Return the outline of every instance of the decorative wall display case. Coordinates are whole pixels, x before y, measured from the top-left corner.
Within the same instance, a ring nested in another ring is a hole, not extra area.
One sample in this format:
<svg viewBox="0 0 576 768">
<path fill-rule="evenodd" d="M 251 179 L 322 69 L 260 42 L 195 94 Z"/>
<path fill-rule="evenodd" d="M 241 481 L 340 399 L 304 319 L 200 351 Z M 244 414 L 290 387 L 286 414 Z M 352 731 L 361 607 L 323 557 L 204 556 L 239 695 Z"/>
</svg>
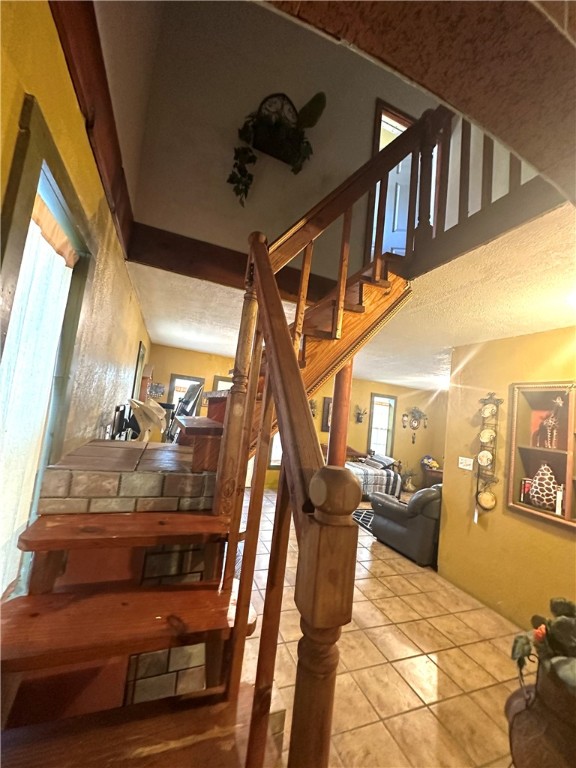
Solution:
<svg viewBox="0 0 576 768">
<path fill-rule="evenodd" d="M 511 437 L 509 451 L 508 504 L 511 509 L 554 520 L 563 524 L 576 525 L 574 462 L 576 384 L 572 382 L 547 382 L 543 383 L 520 383 L 511 385 Z"/>
</svg>

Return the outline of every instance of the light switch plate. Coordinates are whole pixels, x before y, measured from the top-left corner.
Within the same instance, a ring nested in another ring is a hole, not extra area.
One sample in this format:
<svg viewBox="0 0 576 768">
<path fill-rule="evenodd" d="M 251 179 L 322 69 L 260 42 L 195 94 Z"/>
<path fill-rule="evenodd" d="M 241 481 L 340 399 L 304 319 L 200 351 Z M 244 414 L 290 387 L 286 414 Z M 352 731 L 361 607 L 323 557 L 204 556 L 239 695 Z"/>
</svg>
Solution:
<svg viewBox="0 0 576 768">
<path fill-rule="evenodd" d="M 474 462 L 473 458 L 459 456 L 458 461 L 458 467 L 462 469 L 469 470 L 473 469 Z"/>
</svg>

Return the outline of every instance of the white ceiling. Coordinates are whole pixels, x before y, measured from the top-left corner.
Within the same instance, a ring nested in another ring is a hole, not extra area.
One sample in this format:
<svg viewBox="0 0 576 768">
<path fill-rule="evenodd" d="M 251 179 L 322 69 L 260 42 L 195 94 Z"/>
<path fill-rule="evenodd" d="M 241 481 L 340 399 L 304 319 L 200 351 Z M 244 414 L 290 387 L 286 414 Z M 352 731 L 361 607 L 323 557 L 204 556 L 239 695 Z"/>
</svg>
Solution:
<svg viewBox="0 0 576 768">
<path fill-rule="evenodd" d="M 430 97 L 391 76 L 362 57 L 252 3 L 162 3 L 104 2 L 95 4 L 129 190 L 139 221 L 225 246 L 242 249 L 236 231 L 244 236 L 253 229 L 263 229 L 273 237 L 352 171 L 341 163 L 350 155 L 335 144 L 340 124 L 320 123 L 315 136 L 323 135 L 313 160 L 322 173 L 297 176 L 296 213 L 289 209 L 290 222 L 260 223 L 265 216 L 257 194 L 267 195 L 265 188 L 255 189 L 251 207 L 241 210 L 232 196 L 221 193 L 237 122 L 253 107 L 242 103 L 244 89 L 232 83 L 235 101 L 223 91 L 231 65 L 223 66 L 232 44 L 225 35 L 242 40 L 237 30 L 245 12 L 250 22 L 257 22 L 263 39 L 271 41 L 270 25 L 278 25 L 282 48 L 299 52 L 297 59 L 305 57 L 312 45 L 321 47 L 313 75 L 328 91 L 328 100 L 338 115 L 345 109 L 340 91 L 349 99 L 357 98 L 353 114 L 363 125 L 375 107 L 372 92 L 384 93 L 413 114 L 420 114 Z M 354 360 L 354 377 L 425 389 L 447 387 L 452 347 L 576 325 L 576 267 L 575 208 L 567 204 L 436 270 L 413 281 L 413 299 Z M 142 306 L 145 322 L 153 343 L 234 357 L 243 292 L 128 262 L 128 270 Z M 199 24 L 213 25 L 210 46 L 219 51 L 219 57 L 183 77 L 184 58 L 172 47 L 157 45 L 163 34 L 186 36 L 175 16 L 179 6 L 184 14 L 194 6 L 195 17 L 186 19 L 194 33 L 185 55 L 192 57 L 205 38 Z M 212 98 L 205 81 L 209 66 L 223 78 L 217 93 L 235 113 L 232 122 L 219 113 L 217 131 L 208 122 L 204 99 Z M 279 65 L 270 73 L 252 66 L 260 80 L 253 92 L 264 94 L 290 81 L 290 89 L 298 90 L 298 73 L 284 73 Z M 167 84 L 174 82 L 171 67 L 178 67 L 177 109 L 170 115 Z M 182 142 L 176 155 L 167 155 L 175 136 L 188 143 L 193 162 L 184 157 Z M 308 202 L 306 184 L 320 183 L 329 187 Z M 197 185 L 201 196 L 194 196 L 194 181 L 207 171 L 200 166 L 201 158 L 212 174 Z M 358 90 L 372 78 L 373 91 L 358 100 Z M 319 66 L 328 65 L 340 75 L 332 83 Z M 194 218 L 204 205 L 208 211 L 197 226 Z M 215 148 L 219 141 L 227 150 L 223 161 Z M 193 120 L 181 119 L 189 101 Z M 212 203 L 212 186 L 224 215 Z M 213 219 L 212 229 L 203 230 L 210 215 Z M 265 173 L 273 175 L 277 169 L 270 164 Z M 203 134 L 195 134 L 193 124 L 199 124 Z M 222 13 L 229 23 L 222 26 Z"/>
</svg>

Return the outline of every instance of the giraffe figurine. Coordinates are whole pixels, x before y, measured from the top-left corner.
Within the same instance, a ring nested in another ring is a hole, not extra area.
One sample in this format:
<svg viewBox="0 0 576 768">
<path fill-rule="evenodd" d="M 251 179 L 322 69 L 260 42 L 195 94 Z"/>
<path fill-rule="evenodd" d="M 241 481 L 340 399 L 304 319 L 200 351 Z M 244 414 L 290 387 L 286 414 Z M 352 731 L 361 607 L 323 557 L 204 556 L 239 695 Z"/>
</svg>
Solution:
<svg viewBox="0 0 576 768">
<path fill-rule="evenodd" d="M 536 441 L 537 447 L 541 447 L 555 449 L 557 448 L 557 442 L 559 422 L 558 411 L 564 404 L 563 399 L 559 396 L 553 400 L 553 408 L 542 421 L 540 426 L 536 434 Z M 539 442 L 543 443 L 542 447 Z"/>
</svg>

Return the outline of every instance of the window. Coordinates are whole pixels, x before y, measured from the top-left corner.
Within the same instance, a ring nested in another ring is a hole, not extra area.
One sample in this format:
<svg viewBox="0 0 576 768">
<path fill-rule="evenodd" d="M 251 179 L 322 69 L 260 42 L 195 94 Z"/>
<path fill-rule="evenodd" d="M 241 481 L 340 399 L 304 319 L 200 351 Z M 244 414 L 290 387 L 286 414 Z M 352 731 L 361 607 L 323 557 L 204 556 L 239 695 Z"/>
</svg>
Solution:
<svg viewBox="0 0 576 768">
<path fill-rule="evenodd" d="M 215 375 L 213 382 L 213 391 L 218 391 L 227 390 L 231 389 L 234 380 L 230 377 L 226 377 Z"/>
<path fill-rule="evenodd" d="M 278 468 L 281 466 L 282 458 L 282 449 L 281 440 L 279 432 L 278 432 L 273 435 L 271 442 L 270 454 L 269 461 L 269 468 Z"/>
<path fill-rule="evenodd" d="M 374 452 L 383 455 L 392 456 L 393 446 L 393 432 L 396 404 L 396 398 L 389 396 L 371 393 L 370 418 L 368 436 L 368 452 Z"/>
</svg>

